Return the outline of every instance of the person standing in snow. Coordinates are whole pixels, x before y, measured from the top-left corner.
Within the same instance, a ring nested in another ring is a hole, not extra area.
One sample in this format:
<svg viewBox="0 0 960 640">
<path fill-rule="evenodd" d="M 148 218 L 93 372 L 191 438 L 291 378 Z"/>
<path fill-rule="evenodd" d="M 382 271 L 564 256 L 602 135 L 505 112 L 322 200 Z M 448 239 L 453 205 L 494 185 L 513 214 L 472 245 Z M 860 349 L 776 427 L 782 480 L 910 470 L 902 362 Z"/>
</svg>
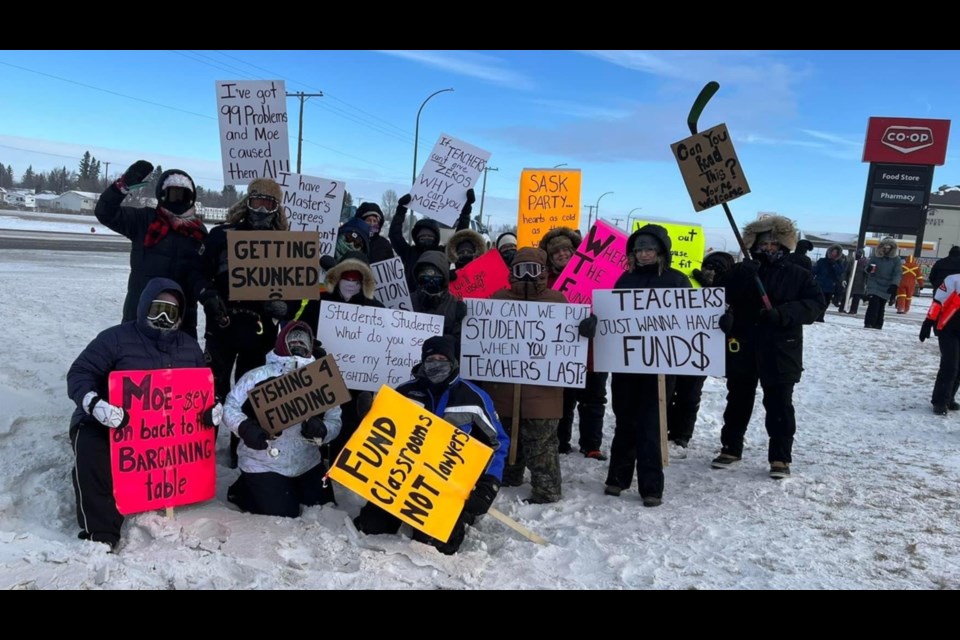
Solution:
<svg viewBox="0 0 960 640">
<path fill-rule="evenodd" d="M 865 294 L 868 306 L 865 316 L 864 327 L 881 330 L 884 323 L 885 306 L 894 301 L 902 274 L 902 263 L 897 253 L 898 248 L 896 242 L 893 238 L 885 238 L 880 241 L 868 263 L 865 271 L 867 275 Z"/>
</svg>

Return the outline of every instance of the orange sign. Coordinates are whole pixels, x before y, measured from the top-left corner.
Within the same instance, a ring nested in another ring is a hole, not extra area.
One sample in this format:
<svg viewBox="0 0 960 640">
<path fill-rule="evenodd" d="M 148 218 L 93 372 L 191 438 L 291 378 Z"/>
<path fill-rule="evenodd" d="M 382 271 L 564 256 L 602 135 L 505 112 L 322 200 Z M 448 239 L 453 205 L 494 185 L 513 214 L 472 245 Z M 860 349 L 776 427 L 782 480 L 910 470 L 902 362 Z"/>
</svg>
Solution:
<svg viewBox="0 0 960 640">
<path fill-rule="evenodd" d="M 518 248 L 538 246 L 541 238 L 551 229 L 563 226 L 577 230 L 580 221 L 581 171 L 577 169 L 524 169 L 521 174 L 519 198 L 518 231 Z"/>
</svg>

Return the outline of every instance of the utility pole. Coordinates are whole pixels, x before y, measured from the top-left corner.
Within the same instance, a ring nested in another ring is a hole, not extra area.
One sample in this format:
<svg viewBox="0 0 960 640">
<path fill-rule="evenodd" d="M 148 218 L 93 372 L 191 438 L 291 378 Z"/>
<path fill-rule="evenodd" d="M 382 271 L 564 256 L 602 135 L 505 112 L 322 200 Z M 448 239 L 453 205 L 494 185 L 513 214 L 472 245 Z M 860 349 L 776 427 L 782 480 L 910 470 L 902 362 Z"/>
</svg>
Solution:
<svg viewBox="0 0 960 640">
<path fill-rule="evenodd" d="M 295 92 L 293 93 L 287 92 L 285 97 L 298 97 L 300 101 L 298 130 L 297 168 L 296 166 L 297 173 L 301 173 L 302 148 L 303 136 L 303 126 L 304 104 L 307 98 L 312 97 L 324 97 L 322 92 L 308 94 L 303 92 Z"/>
<path fill-rule="evenodd" d="M 488 171 L 499 171 L 499 169 L 497 168 L 486 166 L 484 169 L 483 181 L 481 199 L 480 210 L 478 215 L 481 225 L 483 220 L 483 210 L 485 195 L 486 180 Z"/>
<path fill-rule="evenodd" d="M 592 225 L 593 214 L 594 210 L 594 205 L 586 205 L 589 210 L 588 222 L 587 229 L 588 233 Z"/>
</svg>

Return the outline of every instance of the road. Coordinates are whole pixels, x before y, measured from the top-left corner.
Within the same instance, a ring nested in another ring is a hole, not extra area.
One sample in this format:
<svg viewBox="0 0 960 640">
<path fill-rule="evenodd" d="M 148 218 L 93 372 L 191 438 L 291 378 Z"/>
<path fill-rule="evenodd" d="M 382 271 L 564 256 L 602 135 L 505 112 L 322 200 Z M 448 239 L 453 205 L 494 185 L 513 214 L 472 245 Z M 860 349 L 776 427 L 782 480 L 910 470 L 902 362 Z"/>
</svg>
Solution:
<svg viewBox="0 0 960 640">
<path fill-rule="evenodd" d="M 108 252 L 130 252 L 130 242 L 125 238 L 70 233 L 38 231 L 24 231 L 0 229 L 0 250 L 5 249 L 36 250 Z"/>
</svg>

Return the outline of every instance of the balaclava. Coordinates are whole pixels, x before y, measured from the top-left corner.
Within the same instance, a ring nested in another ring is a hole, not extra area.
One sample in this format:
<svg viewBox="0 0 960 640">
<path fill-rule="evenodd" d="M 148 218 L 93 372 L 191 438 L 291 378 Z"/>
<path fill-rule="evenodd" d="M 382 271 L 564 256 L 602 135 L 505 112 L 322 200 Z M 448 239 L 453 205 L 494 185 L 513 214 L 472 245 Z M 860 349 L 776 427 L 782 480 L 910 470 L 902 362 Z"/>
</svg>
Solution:
<svg viewBox="0 0 960 640">
<path fill-rule="evenodd" d="M 159 205 L 169 212 L 177 216 L 188 216 L 192 214 L 196 196 L 196 190 L 194 182 L 188 174 L 179 170 L 171 170 L 163 173 L 157 185 L 156 196 Z"/>
</svg>

